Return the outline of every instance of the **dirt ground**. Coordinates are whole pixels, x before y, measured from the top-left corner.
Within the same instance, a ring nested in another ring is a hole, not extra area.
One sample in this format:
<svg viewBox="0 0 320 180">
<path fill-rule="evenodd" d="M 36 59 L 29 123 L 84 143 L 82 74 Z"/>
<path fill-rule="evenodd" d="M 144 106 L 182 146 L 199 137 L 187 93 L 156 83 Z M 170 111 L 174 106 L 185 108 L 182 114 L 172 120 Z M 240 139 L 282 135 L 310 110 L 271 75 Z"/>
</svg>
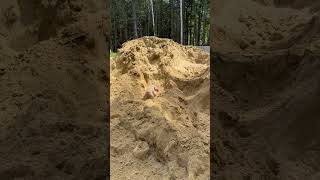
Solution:
<svg viewBox="0 0 320 180">
<path fill-rule="evenodd" d="M 210 135 L 210 93 L 210 77 L 209 54 L 203 50 L 196 48 L 182 46 L 171 40 L 152 37 L 145 37 L 126 42 L 120 50 L 117 58 L 111 61 L 111 103 L 111 142 L 111 179 L 127 180 L 158 179 L 209 179 L 210 167 L 210 151 L 209 147 Z M 153 99 L 142 99 L 149 85 L 155 85 L 159 90 L 159 94 Z"/>
<path fill-rule="evenodd" d="M 107 124 L 106 119 L 108 115 L 106 109 L 107 92 L 106 61 L 108 55 L 106 43 L 108 36 L 106 8 L 106 1 L 83 1 L 79 0 L 61 1 L 34 0 L 30 1 L 12 0 L 1 0 L 0 5 L 0 154 L 0 179 L 7 180 L 20 179 L 31 180 L 40 179 L 57 180 L 94 179 L 105 180 L 108 154 L 107 143 Z"/>
<path fill-rule="evenodd" d="M 319 120 L 319 97 L 320 78 L 319 69 L 320 65 L 319 56 L 320 49 L 319 45 L 319 17 L 316 11 L 302 1 L 296 1 L 292 4 L 275 4 L 271 1 L 232 0 L 212 2 L 213 15 L 211 27 L 214 39 L 211 48 L 211 67 L 214 67 L 211 82 L 213 103 L 211 111 L 212 123 L 212 131 L 216 132 L 212 137 L 211 144 L 213 156 L 213 169 L 212 178 L 224 180 L 270 179 L 281 180 L 314 180 L 319 178 L 320 141 L 318 131 L 320 127 Z"/>
</svg>

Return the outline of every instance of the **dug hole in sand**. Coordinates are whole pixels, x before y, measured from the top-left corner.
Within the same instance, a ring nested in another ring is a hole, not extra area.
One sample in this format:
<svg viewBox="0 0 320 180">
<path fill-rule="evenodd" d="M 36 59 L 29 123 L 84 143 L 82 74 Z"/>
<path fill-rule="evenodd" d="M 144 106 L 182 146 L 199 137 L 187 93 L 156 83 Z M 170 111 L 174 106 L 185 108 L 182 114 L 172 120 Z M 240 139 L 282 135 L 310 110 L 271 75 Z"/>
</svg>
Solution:
<svg viewBox="0 0 320 180">
<path fill-rule="evenodd" d="M 180 45 L 171 40 L 152 37 L 144 37 L 125 43 L 116 58 L 111 60 L 111 84 L 110 91 L 111 123 L 110 127 L 111 133 L 110 151 L 111 157 L 111 179 L 123 180 L 128 179 L 154 179 L 209 179 L 210 169 L 209 145 L 210 139 L 210 107 L 209 103 L 210 77 L 209 54 L 200 49 Z M 151 84 L 159 90 L 154 98 L 144 98 L 147 89 Z"/>
</svg>

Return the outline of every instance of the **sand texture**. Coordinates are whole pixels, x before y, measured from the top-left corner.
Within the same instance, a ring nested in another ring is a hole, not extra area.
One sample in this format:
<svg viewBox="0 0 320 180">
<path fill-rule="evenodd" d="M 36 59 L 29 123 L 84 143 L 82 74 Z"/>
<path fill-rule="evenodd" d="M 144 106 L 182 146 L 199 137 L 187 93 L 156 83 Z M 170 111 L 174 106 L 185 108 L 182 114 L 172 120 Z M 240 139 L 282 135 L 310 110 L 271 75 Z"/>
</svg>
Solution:
<svg viewBox="0 0 320 180">
<path fill-rule="evenodd" d="M 320 65 L 319 56 L 320 49 L 319 45 L 319 17 L 307 3 L 301 8 L 291 8 L 297 5 L 289 4 L 280 6 L 270 1 L 259 1 L 245 0 L 241 1 L 231 0 L 217 1 L 211 5 L 218 11 L 213 15 L 211 28 L 214 38 L 211 48 L 211 67 L 214 67 L 211 82 L 213 103 L 210 116 L 214 118 L 212 130 L 217 133 L 212 137 L 213 169 L 212 178 L 224 180 L 251 180 L 265 179 L 284 180 L 319 179 L 319 174 L 320 141 L 319 134 L 319 97 L 320 78 L 319 69 Z"/>
<path fill-rule="evenodd" d="M 144 37 L 126 42 L 119 51 L 119 55 L 111 63 L 111 103 L 111 150 L 111 179 L 128 180 L 161 179 L 209 179 L 210 167 L 209 150 L 210 132 L 210 119 L 209 112 L 210 106 L 209 83 L 210 77 L 209 56 L 204 50 L 180 45 L 171 40 L 152 37 Z M 152 99 L 143 99 L 144 95 L 150 84 L 160 89 L 158 95 Z"/>
<path fill-rule="evenodd" d="M 104 1 L 52 1 L 40 0 L 28 1 L 2 0 L 0 4 L 0 137 L 0 179 L 7 180 L 19 179 L 32 180 L 38 179 L 59 180 L 74 180 L 105 179 L 108 149 L 106 140 L 107 134 L 106 128 L 108 115 L 106 109 L 107 91 L 106 60 L 106 43 L 108 30 L 107 26 L 106 5 Z"/>
</svg>

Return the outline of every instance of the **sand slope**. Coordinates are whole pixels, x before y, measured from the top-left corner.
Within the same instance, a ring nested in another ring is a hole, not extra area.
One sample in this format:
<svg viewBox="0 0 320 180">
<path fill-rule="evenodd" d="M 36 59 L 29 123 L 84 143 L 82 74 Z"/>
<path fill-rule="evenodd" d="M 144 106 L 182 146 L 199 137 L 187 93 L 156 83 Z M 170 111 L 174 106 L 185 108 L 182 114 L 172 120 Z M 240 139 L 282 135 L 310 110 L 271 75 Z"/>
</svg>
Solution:
<svg viewBox="0 0 320 180">
<path fill-rule="evenodd" d="M 209 55 L 202 50 L 195 48 L 182 46 L 168 39 L 163 39 L 152 37 L 144 37 L 125 43 L 111 66 L 111 179 L 209 179 L 209 123 L 209 77 Z M 160 95 L 154 99 L 142 100 L 148 84 L 153 84 L 160 89 Z"/>
<path fill-rule="evenodd" d="M 214 102 L 212 111 L 214 119 L 213 127 L 218 133 L 213 137 L 214 171 L 213 177 L 220 179 L 277 179 L 281 180 L 302 179 L 314 179 L 318 178 L 319 139 L 317 134 L 319 115 L 317 110 L 318 105 L 319 75 L 319 49 L 318 45 L 319 33 L 319 18 L 317 14 L 304 9 L 281 8 L 271 3 L 258 3 L 250 0 L 239 3 L 229 0 L 214 4 L 219 11 L 214 18 L 212 29 L 217 38 L 213 42 L 212 67 L 215 67 L 212 81 Z M 234 7 L 232 13 L 228 13 L 222 9 Z"/>
<path fill-rule="evenodd" d="M 38 1 L 1 1 L 0 15 L 1 19 L 0 58 L 0 110 L 0 178 L 5 180 L 18 179 L 32 180 L 37 179 L 59 180 L 90 179 L 105 179 L 108 153 L 106 138 L 106 120 L 108 116 L 106 111 L 107 85 L 105 54 L 106 43 L 105 41 L 107 33 L 105 13 L 98 10 L 105 11 L 106 5 L 102 6 L 103 2 L 61 1 Z M 5 14 L 13 16 L 10 23 L 5 21 Z M 57 26 L 56 21 L 61 18 L 66 20 Z M 47 29 L 54 30 L 53 34 Z"/>
</svg>

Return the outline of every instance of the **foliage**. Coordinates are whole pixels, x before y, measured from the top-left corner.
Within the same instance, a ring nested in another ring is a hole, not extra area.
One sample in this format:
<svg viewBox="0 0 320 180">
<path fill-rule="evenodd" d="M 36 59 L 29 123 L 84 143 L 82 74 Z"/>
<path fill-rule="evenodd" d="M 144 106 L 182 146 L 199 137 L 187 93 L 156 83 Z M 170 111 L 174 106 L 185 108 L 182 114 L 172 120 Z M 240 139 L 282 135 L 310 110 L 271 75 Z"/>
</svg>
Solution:
<svg viewBox="0 0 320 180">
<path fill-rule="evenodd" d="M 115 58 L 117 55 L 117 53 L 110 50 L 110 58 Z"/>
<path fill-rule="evenodd" d="M 151 36 L 155 33 L 159 37 L 172 39 L 177 42 L 180 42 L 180 5 L 179 7 L 180 0 L 153 0 L 155 23 L 155 29 L 153 30 L 150 4 L 150 0 L 111 0 L 111 22 L 112 26 L 111 45 L 112 50 L 114 51 L 120 47 L 122 43 L 135 38 L 135 26 L 137 29 L 137 33 L 138 37 L 147 36 Z M 189 45 L 209 45 L 209 0 L 183 0 L 183 24 L 184 44 Z M 136 26 L 134 25 L 136 21 Z"/>
</svg>

